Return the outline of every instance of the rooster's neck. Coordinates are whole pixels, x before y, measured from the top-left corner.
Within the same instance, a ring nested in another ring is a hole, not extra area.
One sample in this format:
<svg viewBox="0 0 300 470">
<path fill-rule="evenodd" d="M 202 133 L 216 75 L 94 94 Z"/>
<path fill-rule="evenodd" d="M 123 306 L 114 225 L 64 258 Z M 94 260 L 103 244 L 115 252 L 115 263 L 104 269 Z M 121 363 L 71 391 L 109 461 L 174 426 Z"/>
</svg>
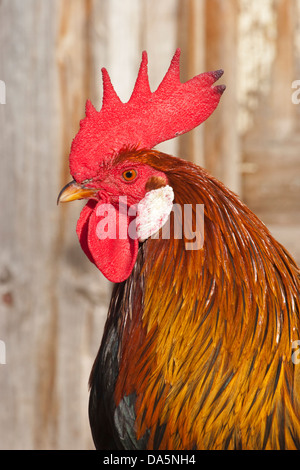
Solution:
<svg viewBox="0 0 300 470">
<path fill-rule="evenodd" d="M 251 426 L 251 416 L 264 408 L 263 423 L 282 398 L 282 393 L 288 394 L 292 386 L 283 381 L 292 379 L 291 342 L 299 338 L 300 287 L 297 268 L 287 253 L 272 237 L 264 225 L 229 191 L 218 182 L 193 168 L 190 179 L 179 188 L 180 175 L 168 175 L 175 194 L 175 204 L 188 204 L 191 200 L 205 206 L 204 245 L 200 250 L 186 251 L 184 239 L 149 239 L 140 247 L 136 265 L 129 279 L 119 287 L 120 301 L 116 320 L 119 340 L 118 353 L 118 375 L 114 394 L 117 407 L 126 396 L 133 400 L 137 420 L 135 424 L 138 439 L 143 438 L 155 422 L 167 420 L 169 428 L 164 436 L 174 436 L 180 426 L 182 430 L 181 439 L 189 435 L 188 422 L 200 413 L 210 430 L 213 422 L 213 411 L 226 414 L 228 421 L 237 402 L 244 396 L 244 405 L 249 413 L 249 430 Z M 268 373 L 277 379 L 266 393 L 257 393 Z M 194 397 L 192 404 L 185 399 L 192 391 Z M 150 434 L 150 449 L 155 437 Z M 168 448 L 168 441 L 162 444 Z"/>
</svg>

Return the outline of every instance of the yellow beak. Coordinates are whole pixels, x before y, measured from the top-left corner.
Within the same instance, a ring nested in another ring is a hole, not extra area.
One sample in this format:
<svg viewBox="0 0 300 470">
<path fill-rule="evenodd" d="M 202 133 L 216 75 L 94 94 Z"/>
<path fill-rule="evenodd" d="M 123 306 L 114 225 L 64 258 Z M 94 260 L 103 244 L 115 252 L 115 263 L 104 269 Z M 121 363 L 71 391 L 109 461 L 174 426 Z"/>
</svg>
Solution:
<svg viewBox="0 0 300 470">
<path fill-rule="evenodd" d="M 57 199 L 57 205 L 61 202 L 68 202 L 76 200 L 84 199 L 92 197 L 97 193 L 96 189 L 89 188 L 85 188 L 84 185 L 82 185 L 78 184 L 75 180 L 73 180 L 64 187 L 60 192 Z"/>
</svg>

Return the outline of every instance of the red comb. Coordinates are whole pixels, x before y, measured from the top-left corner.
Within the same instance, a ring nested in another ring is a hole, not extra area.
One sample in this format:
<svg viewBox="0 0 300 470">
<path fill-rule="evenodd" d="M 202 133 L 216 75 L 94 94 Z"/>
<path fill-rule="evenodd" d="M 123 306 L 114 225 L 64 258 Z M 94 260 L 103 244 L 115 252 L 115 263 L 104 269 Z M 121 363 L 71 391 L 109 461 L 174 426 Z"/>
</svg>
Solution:
<svg viewBox="0 0 300 470">
<path fill-rule="evenodd" d="M 158 144 L 191 130 L 207 119 L 215 109 L 225 88 L 225 85 L 212 86 L 223 74 L 222 70 L 200 74 L 185 83 L 180 83 L 180 49 L 177 49 L 166 74 L 157 90 L 152 93 L 149 84 L 147 65 L 148 61 L 146 51 L 142 55 L 142 59 L 137 79 L 130 100 L 124 104 L 117 95 L 111 83 L 107 70 L 102 68 L 103 82 L 103 105 L 99 113 L 88 99 L 86 106 L 86 118 L 81 121 L 79 131 L 72 143 L 70 158 L 70 168 L 72 176 L 79 182 L 94 177 L 103 161 L 109 159 L 124 147 L 151 148 Z"/>
</svg>

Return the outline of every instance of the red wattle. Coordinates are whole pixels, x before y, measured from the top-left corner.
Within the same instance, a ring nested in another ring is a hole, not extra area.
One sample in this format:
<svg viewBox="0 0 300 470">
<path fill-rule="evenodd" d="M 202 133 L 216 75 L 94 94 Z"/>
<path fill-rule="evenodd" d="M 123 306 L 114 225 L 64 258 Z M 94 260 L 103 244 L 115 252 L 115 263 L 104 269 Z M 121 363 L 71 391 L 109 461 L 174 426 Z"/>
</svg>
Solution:
<svg viewBox="0 0 300 470">
<path fill-rule="evenodd" d="M 88 235 L 89 219 L 98 201 L 90 199 L 86 205 L 83 208 L 77 223 L 76 231 L 82 248 L 84 252 L 91 262 L 95 263 L 94 259 L 90 251 L 88 244 Z"/>
<path fill-rule="evenodd" d="M 103 219 L 108 220 L 107 214 L 100 206 L 104 204 L 91 199 L 81 212 L 77 225 L 77 233 L 82 249 L 88 257 L 98 268 L 109 281 L 116 283 L 126 280 L 130 275 L 136 261 L 138 249 L 138 240 L 128 236 L 128 227 L 134 217 L 129 217 L 127 213 L 111 206 L 113 212 L 115 211 L 111 220 L 115 222 L 116 227 L 110 226 L 115 228 L 109 237 L 100 239 L 101 235 L 98 229 L 104 221 Z"/>
</svg>

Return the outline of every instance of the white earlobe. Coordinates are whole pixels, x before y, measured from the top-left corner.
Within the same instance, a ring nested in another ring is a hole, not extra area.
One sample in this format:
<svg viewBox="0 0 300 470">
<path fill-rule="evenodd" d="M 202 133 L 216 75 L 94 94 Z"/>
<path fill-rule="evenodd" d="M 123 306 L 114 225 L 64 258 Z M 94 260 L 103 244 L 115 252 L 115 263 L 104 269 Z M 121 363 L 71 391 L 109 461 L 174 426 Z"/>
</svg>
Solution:
<svg viewBox="0 0 300 470">
<path fill-rule="evenodd" d="M 174 194 L 172 187 L 167 185 L 163 187 L 147 192 L 144 198 L 137 204 L 136 229 L 139 241 L 143 241 L 156 233 L 166 222 L 169 216 L 173 206 Z"/>
</svg>

